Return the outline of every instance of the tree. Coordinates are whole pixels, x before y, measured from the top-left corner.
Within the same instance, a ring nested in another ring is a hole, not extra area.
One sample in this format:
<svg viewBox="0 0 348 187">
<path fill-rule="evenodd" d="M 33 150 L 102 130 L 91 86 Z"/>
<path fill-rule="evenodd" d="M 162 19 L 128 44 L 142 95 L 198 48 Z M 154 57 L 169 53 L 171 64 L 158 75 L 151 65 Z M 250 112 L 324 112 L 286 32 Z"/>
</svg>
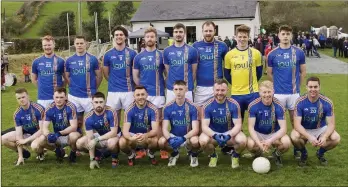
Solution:
<svg viewBox="0 0 348 187">
<path fill-rule="evenodd" d="M 67 20 L 67 12 L 69 15 L 69 34 L 72 35 L 76 35 L 75 19 L 75 15 L 74 12 L 70 11 L 63 11 L 57 16 L 49 20 L 45 23 L 45 27 L 42 28 L 40 32 L 41 35 L 46 35 L 48 34 L 54 36 L 66 36 L 68 35 Z"/>
<path fill-rule="evenodd" d="M 102 19 L 103 15 L 103 14 L 106 10 L 104 4 L 104 2 L 96 1 L 89 1 L 87 2 L 88 14 L 89 16 L 93 17 L 93 21 L 94 19 L 94 12 L 97 12 L 97 18 L 99 24 L 101 19 Z"/>
<path fill-rule="evenodd" d="M 119 1 L 114 7 L 112 11 L 111 25 L 114 26 L 124 24 L 124 25 L 128 25 L 131 18 L 131 16 L 135 11 L 136 10 L 133 5 L 133 2 L 129 1 Z"/>
</svg>

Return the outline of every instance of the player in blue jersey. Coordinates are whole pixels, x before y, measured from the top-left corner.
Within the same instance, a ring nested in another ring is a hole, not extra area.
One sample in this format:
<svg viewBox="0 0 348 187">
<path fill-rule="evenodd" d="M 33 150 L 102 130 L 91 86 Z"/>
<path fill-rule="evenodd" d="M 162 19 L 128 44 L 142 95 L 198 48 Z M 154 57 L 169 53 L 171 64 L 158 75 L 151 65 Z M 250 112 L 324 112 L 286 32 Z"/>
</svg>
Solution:
<svg viewBox="0 0 348 187">
<path fill-rule="evenodd" d="M 16 99 L 19 105 L 19 106 L 14 113 L 13 118 L 15 125 L 15 130 L 7 133 L 1 136 L 1 141 L 2 145 L 6 146 L 6 147 L 18 152 L 18 159 L 16 165 L 24 164 L 24 159 L 28 159 L 31 155 L 29 151 L 23 148 L 25 146 L 35 146 L 34 140 L 41 135 L 40 127 L 42 127 L 42 120 L 44 116 L 44 109 L 41 105 L 34 102 L 30 102 L 28 93 L 25 88 L 18 88 L 15 92 Z M 40 161 L 42 158 L 40 156 Z"/>
<path fill-rule="evenodd" d="M 178 22 L 173 28 L 173 36 L 175 40 L 174 44 L 164 49 L 163 55 L 164 63 L 166 70 L 168 76 L 166 80 L 166 86 L 167 90 L 166 95 L 166 103 L 168 103 L 175 99 L 175 95 L 173 91 L 173 85 L 176 80 L 183 80 L 188 83 L 188 91 L 186 92 L 186 96 L 189 100 L 193 101 L 193 96 L 194 84 L 196 77 L 197 66 L 198 60 L 198 53 L 196 49 L 190 46 L 185 43 L 186 29 L 184 25 Z"/>
<path fill-rule="evenodd" d="M 77 140 L 76 145 L 78 150 L 82 150 L 85 149 L 89 150 L 90 160 L 90 168 L 93 169 L 96 167 L 100 168 L 99 167 L 97 156 L 99 156 L 95 154 L 95 149 L 106 149 L 112 152 L 112 166 L 113 168 L 117 167 L 119 162 L 118 157 L 118 141 L 121 134 L 120 128 L 118 124 L 118 117 L 116 112 L 110 107 L 105 105 L 105 95 L 100 92 L 96 92 L 92 97 L 93 107 L 94 109 L 87 114 L 84 119 L 84 124 L 86 132 L 86 135 Z"/>
<path fill-rule="evenodd" d="M 146 88 L 140 85 L 135 87 L 134 96 L 135 100 L 126 111 L 124 115 L 124 122 L 122 130 L 122 136 L 119 141 L 119 145 L 121 150 L 128 155 L 128 165 L 133 167 L 135 158 L 135 149 L 138 145 L 148 149 L 147 155 L 149 156 L 152 165 L 156 165 L 157 163 L 154 153 L 158 146 L 158 139 L 159 113 L 160 112 L 156 107 L 156 106 L 147 100 L 148 94 Z"/>
<path fill-rule="evenodd" d="M 76 106 L 78 115 L 78 123 L 80 126 L 83 122 L 83 113 L 91 111 L 93 108 L 91 98 L 92 95 L 95 94 L 102 80 L 102 74 L 99 65 L 98 59 L 94 55 L 87 53 L 87 42 L 84 36 L 76 36 L 74 41 L 74 45 L 76 49 L 76 53 L 68 58 L 66 61 L 66 70 L 65 74 L 69 79 L 69 89 L 68 100 Z"/>
<path fill-rule="evenodd" d="M 77 139 L 81 137 L 82 134 L 81 127 L 78 127 L 77 123 L 77 119 L 76 108 L 73 103 L 67 101 L 66 89 L 62 87 L 55 89 L 54 96 L 54 102 L 47 107 L 45 111 L 45 118 L 43 121 L 42 135 L 34 141 L 37 146 L 32 148 L 38 153 L 42 154 L 44 148 L 54 151 L 56 153 L 57 161 L 62 162 L 65 154 L 64 147 L 68 145 L 70 146 L 71 150 L 69 157 L 70 162 L 76 162 L 76 143 Z M 51 134 L 48 127 L 52 121 L 53 127 L 53 131 Z"/>
<path fill-rule="evenodd" d="M 144 51 L 138 54 L 134 59 L 133 75 L 134 81 L 136 85 L 143 85 L 147 90 L 149 95 L 147 99 L 155 105 L 159 109 L 163 107 L 165 103 L 164 80 L 163 74 L 165 68 L 163 62 L 163 54 L 156 48 L 157 32 L 155 28 L 150 27 L 145 30 L 145 37 L 144 35 L 146 47 Z"/>
<path fill-rule="evenodd" d="M 214 149 L 218 145 L 221 147 L 229 146 L 233 146 L 235 150 L 233 151 L 231 156 L 232 164 L 232 168 L 236 168 L 239 167 L 239 159 L 240 155 L 245 148 L 246 147 L 247 139 L 245 135 L 241 130 L 242 126 L 240 109 L 239 105 L 235 100 L 231 98 L 227 98 L 228 86 L 228 82 L 223 79 L 217 79 L 214 85 L 214 98 L 209 99 L 203 106 L 202 111 L 203 111 L 202 124 L 202 132 L 199 138 L 200 145 L 206 153 L 210 154 L 210 158 L 209 167 L 216 167 L 218 156 Z"/>
<path fill-rule="evenodd" d="M 165 69 L 163 62 L 163 53 L 156 49 L 157 31 L 154 27 L 150 27 L 145 30 L 145 42 L 146 46 L 145 50 L 140 53 L 134 58 L 133 71 L 133 78 L 136 85 L 143 85 L 147 89 L 148 95 L 147 99 L 152 103 L 161 111 L 165 103 L 165 85 L 164 78 L 163 74 Z M 161 159 L 168 159 L 168 153 L 161 150 Z M 158 138 L 162 136 L 161 121 L 159 121 L 160 125 L 159 127 Z M 163 119 L 160 115 L 159 119 Z"/>
<path fill-rule="evenodd" d="M 196 106 L 189 99 L 185 98 L 186 93 L 188 88 L 186 82 L 182 80 L 178 80 L 174 82 L 173 90 L 176 98 L 169 103 L 165 106 L 163 111 L 164 115 L 163 126 L 162 133 L 163 131 L 163 137 L 161 137 L 158 143 L 160 148 L 166 150 L 173 149 L 171 156 L 169 160 L 168 166 L 175 166 L 176 162 L 179 157 L 179 148 L 184 146 L 191 152 L 190 157 L 191 161 L 190 166 L 194 167 L 198 166 L 198 161 L 197 152 L 199 148 L 199 142 L 198 135 L 199 131 L 198 114 L 198 110 Z M 169 131 L 169 127 L 172 129 Z"/>
<path fill-rule="evenodd" d="M 227 46 L 224 42 L 216 40 L 214 38 L 216 31 L 215 27 L 215 23 L 211 21 L 206 21 L 202 26 L 202 31 L 204 39 L 201 41 L 193 43 L 193 47 L 197 49 L 199 54 L 199 63 L 198 63 L 196 80 L 197 84 L 196 89 L 194 95 L 194 101 L 198 106 L 202 106 L 205 101 L 214 96 L 213 86 L 215 81 L 219 79 L 223 78 L 223 68 L 222 63 L 228 50 Z"/>
<path fill-rule="evenodd" d="M 308 156 L 307 151 L 305 146 L 306 142 L 310 142 L 314 147 L 319 147 L 316 153 L 316 155 L 322 165 L 327 165 L 327 161 L 325 157 L 324 158 L 324 153 L 334 148 L 339 144 L 340 140 L 340 136 L 335 130 L 335 117 L 333 104 L 331 100 L 325 96 L 320 93 L 320 82 L 319 78 L 315 77 L 311 77 L 307 79 L 306 87 L 308 93 L 300 97 L 296 102 L 295 109 L 294 128 L 291 133 L 291 138 L 294 145 L 301 153 L 299 164 L 301 166 L 305 166 Z"/>
<path fill-rule="evenodd" d="M 291 27 L 287 25 L 282 25 L 284 26 L 280 26 L 278 35 L 280 42 L 279 46 L 274 49 L 269 53 L 267 57 L 268 68 L 268 74 L 270 80 L 274 82 L 274 88 L 275 92 L 274 97 L 278 99 L 285 108 L 289 110 L 289 114 L 292 127 L 293 126 L 294 112 L 295 103 L 297 98 L 299 98 L 300 89 L 301 85 L 304 81 L 306 74 L 305 55 L 302 49 L 291 45 L 291 41 L 293 36 Z M 294 148 L 294 152 L 295 158 L 299 156 Z"/>
<path fill-rule="evenodd" d="M 64 71 L 64 59 L 58 56 L 54 52 L 55 44 L 54 37 L 47 35 L 42 38 L 42 45 L 44 53 L 41 57 L 35 59 L 32 64 L 32 78 L 33 82 L 38 88 L 38 103 L 45 107 L 45 108 L 53 102 L 53 95 L 55 87 L 61 87 L 64 85 L 64 81 L 69 81 L 65 77 L 63 82 L 63 76 L 65 76 Z"/>
<path fill-rule="evenodd" d="M 110 106 L 112 108 L 117 111 L 117 116 L 121 116 L 121 109 L 125 110 L 133 101 L 133 96 L 134 84 L 132 74 L 133 60 L 136 55 L 135 51 L 127 47 L 125 42 L 128 37 L 128 31 L 124 27 L 120 26 L 116 26 L 112 31 L 113 39 L 113 43 L 114 47 L 105 53 L 103 60 L 104 65 L 103 69 L 103 73 L 105 78 L 108 82 L 108 88 L 107 101 L 106 105 Z M 118 125 L 121 118 L 118 118 Z"/>
<path fill-rule="evenodd" d="M 250 152 L 254 153 L 256 158 L 265 152 L 268 152 L 272 145 L 276 148 L 272 154 L 275 159 L 275 163 L 278 167 L 282 167 L 282 162 L 281 155 L 286 152 L 289 148 L 291 144 L 290 137 L 286 134 L 287 130 L 287 126 L 286 121 L 284 114 L 285 110 L 278 100 L 273 97 L 274 92 L 273 85 L 271 81 L 266 80 L 259 84 L 259 93 L 260 97 L 251 102 L 248 108 L 249 115 L 248 124 L 248 128 L 250 136 L 248 138 L 247 147 Z"/>
</svg>

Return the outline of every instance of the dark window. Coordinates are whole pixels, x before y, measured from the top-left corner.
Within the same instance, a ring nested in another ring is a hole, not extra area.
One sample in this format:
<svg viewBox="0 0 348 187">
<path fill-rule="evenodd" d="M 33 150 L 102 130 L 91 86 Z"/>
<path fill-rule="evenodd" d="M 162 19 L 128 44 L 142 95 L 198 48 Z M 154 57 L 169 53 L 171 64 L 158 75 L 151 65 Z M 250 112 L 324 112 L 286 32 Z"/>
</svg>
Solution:
<svg viewBox="0 0 348 187">
<path fill-rule="evenodd" d="M 173 27 L 165 27 L 165 32 L 169 34 L 171 38 L 172 36 L 173 38 Z"/>
</svg>

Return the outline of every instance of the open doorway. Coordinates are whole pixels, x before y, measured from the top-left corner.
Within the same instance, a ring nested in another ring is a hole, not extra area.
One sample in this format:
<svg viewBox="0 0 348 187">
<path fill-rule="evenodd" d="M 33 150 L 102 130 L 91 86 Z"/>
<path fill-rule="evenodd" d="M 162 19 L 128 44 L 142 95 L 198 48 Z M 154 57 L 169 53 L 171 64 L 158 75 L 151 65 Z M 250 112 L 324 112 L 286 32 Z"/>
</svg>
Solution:
<svg viewBox="0 0 348 187">
<path fill-rule="evenodd" d="M 189 44 L 193 43 L 197 40 L 196 37 L 196 26 L 187 26 L 186 28 L 187 32 L 186 32 L 187 34 L 186 39 L 186 43 Z"/>
</svg>

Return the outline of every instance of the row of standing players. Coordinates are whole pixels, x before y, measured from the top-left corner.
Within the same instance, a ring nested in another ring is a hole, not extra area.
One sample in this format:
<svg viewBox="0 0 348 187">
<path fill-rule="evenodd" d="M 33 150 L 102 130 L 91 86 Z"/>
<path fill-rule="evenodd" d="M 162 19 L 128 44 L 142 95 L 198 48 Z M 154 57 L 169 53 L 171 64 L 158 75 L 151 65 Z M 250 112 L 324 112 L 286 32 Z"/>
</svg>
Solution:
<svg viewBox="0 0 348 187">
<path fill-rule="evenodd" d="M 285 134 L 283 143 L 279 124 L 282 116 L 276 109 L 283 111 L 281 106 L 288 108 L 292 121 L 296 102 L 304 102 L 302 112 L 296 111 L 295 130 L 291 133 L 292 141 L 295 146 L 294 153 L 301 152 L 299 164 L 304 165 L 307 158 L 307 152 L 304 146 L 307 139 L 315 146 L 320 146 L 317 155 L 321 163 L 327 163 L 324 153 L 338 144 L 340 137 L 334 129 L 332 102 L 324 96 L 320 95 L 313 101 L 307 96 L 299 101 L 299 87 L 305 76 L 305 58 L 302 50 L 290 45 L 292 35 L 290 26 L 282 26 L 279 30 L 280 46 L 272 51 L 267 58 L 269 76 L 275 83 L 269 89 L 274 90 L 274 100 L 271 99 L 271 105 L 267 105 L 260 99 L 258 82 L 262 74 L 262 55 L 256 50 L 247 46 L 250 28 L 244 25 L 237 28 L 237 37 L 238 47 L 228 52 L 226 44 L 214 40 L 215 24 L 209 21 L 202 25 L 204 40 L 197 42 L 191 47 L 184 43 L 185 27 L 181 24 L 175 24 L 173 33 L 175 44 L 165 49 L 163 54 L 155 48 L 156 30 L 150 26 L 145 32 L 146 49 L 137 55 L 133 50 L 125 47 L 126 30 L 118 25 L 113 31 L 114 48 L 108 51 L 104 56 L 103 74 L 108 83 L 107 105 L 117 111 L 113 116 L 120 116 L 120 110 L 125 109 L 123 136 L 119 140 L 120 148 L 128 153 L 130 166 L 134 162 L 134 152 L 129 148 L 134 148 L 134 142 L 145 142 L 152 163 L 156 163 L 153 154 L 157 144 L 165 148 L 166 141 L 173 150 L 168 165 L 174 165 L 178 155 L 177 148 L 188 142 L 191 146 L 190 153 L 192 166 L 198 165 L 196 145 L 210 154 L 209 166 L 216 167 L 217 157 L 213 144 L 226 148 L 233 146 L 231 153 L 233 169 L 238 167 L 240 154 L 249 142 L 254 142 L 252 147 L 266 152 L 271 144 L 277 147 L 273 153 L 276 159 L 277 165 L 281 165 L 280 156 L 290 144 L 290 140 Z M 33 141 L 32 146 L 39 154 L 39 160 L 43 157 L 43 148 L 54 150 L 59 159 L 62 155 L 62 145 L 78 141 L 82 132 L 74 132 L 74 122 L 70 121 L 75 116 L 72 108 L 76 107 L 77 125 L 80 131 L 83 123 L 81 112 L 93 110 L 92 97 L 97 91 L 102 79 L 98 61 L 94 56 L 86 53 L 86 42 L 83 36 L 75 39 L 76 54 L 65 61 L 53 54 L 54 39 L 47 35 L 43 40 L 44 55 L 33 62 L 32 72 L 34 81 L 38 86 L 38 102 L 46 107 L 42 135 L 36 137 L 36 132 L 29 135 L 25 128 L 33 127 L 32 121 L 39 119 L 26 107 L 20 107 L 15 111 L 16 132 L 20 131 L 12 144 L 13 134 L 3 137 L 7 146 L 23 154 L 19 154 L 18 164 L 22 163 L 24 155 L 28 155 L 27 151 L 23 151 L 20 145 Z M 96 108 L 85 116 L 84 124 L 88 133 L 84 139 L 82 148 L 90 149 L 91 164 L 93 168 L 97 165 L 96 156 L 97 151 L 91 151 L 95 144 L 107 146 L 116 145 L 115 133 L 104 133 L 93 134 L 93 130 L 98 132 L 98 124 L 111 131 L 107 115 L 102 118 Z M 195 139 L 192 133 L 183 134 L 189 123 L 193 128 L 192 117 L 186 104 L 179 106 L 177 102 L 172 102 L 175 98 L 174 81 L 184 80 L 188 89 L 185 95 L 188 99 L 184 103 L 192 104 L 201 114 L 201 135 Z M 241 122 L 249 104 L 262 103 L 256 110 L 254 123 L 257 134 L 250 132 L 251 138 L 247 139 L 241 130 Z M 68 103 L 61 109 L 53 99 L 54 88 L 63 86 L 64 81 L 69 84 Z M 148 95 L 145 110 L 135 100 L 134 84 L 143 85 Z M 157 130 L 143 131 L 150 126 L 145 123 L 148 118 L 153 110 L 153 119 L 158 119 L 158 123 L 162 123 L 161 108 L 165 105 L 167 99 L 167 104 L 164 110 L 163 125 L 159 124 Z M 177 126 L 181 130 L 171 130 L 171 134 L 165 133 L 167 127 L 165 111 L 168 107 L 172 109 L 167 116 L 173 129 Z M 220 83 L 223 76 L 231 83 L 231 98 L 227 99 L 222 90 L 227 91 L 227 83 Z M 71 147 L 70 160 L 75 161 L 77 147 L 82 145 L 72 143 Z M 117 153 L 112 153 L 113 167 L 118 164 Z M 49 133 L 47 128 L 52 120 L 55 133 Z M 192 120 L 177 120 L 174 116 L 185 116 Z M 40 105 L 34 104 L 31 108 L 40 112 Z M 90 118 L 92 131 L 86 128 Z M 114 117 L 115 122 L 118 126 L 120 118 Z M 310 134 L 307 130 L 315 130 L 317 134 Z M 163 75 L 164 71 L 167 76 L 166 83 Z M 69 119 L 68 108 L 72 111 Z M 194 81 L 198 84 L 194 91 Z M 220 104 L 218 98 L 223 98 Z M 187 135 L 193 136 L 187 140 Z M 158 143 L 156 138 L 161 136 Z M 165 84 L 167 89 L 165 98 Z M 191 103 L 193 97 L 195 104 Z"/>
</svg>

